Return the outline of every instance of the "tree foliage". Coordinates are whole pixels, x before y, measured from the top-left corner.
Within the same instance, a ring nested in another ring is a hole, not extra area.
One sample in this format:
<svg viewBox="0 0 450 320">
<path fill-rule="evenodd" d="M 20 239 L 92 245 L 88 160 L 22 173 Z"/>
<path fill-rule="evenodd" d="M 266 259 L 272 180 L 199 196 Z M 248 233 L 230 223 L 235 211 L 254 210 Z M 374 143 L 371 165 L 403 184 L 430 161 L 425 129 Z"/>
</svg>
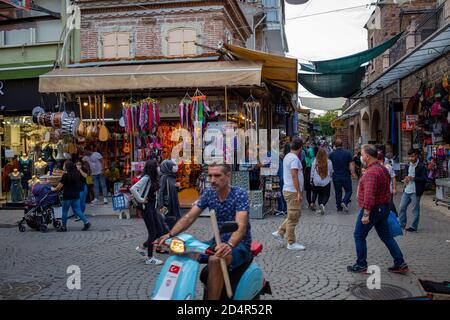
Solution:
<svg viewBox="0 0 450 320">
<path fill-rule="evenodd" d="M 322 136 L 331 136 L 335 135 L 335 131 L 336 130 L 331 127 L 331 122 L 336 119 L 338 115 L 338 111 L 327 111 L 325 114 L 314 119 L 313 123 L 319 130 L 318 134 Z"/>
</svg>

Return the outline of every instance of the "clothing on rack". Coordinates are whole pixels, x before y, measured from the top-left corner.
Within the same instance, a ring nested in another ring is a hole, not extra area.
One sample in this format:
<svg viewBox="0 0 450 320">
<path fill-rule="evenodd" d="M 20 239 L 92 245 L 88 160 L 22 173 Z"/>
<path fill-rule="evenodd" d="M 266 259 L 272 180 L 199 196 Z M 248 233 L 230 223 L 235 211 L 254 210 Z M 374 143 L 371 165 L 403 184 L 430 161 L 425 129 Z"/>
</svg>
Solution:
<svg viewBox="0 0 450 320">
<path fill-rule="evenodd" d="M 14 202 L 19 202 L 23 201 L 23 190 L 22 185 L 23 185 L 22 181 L 23 175 L 22 173 L 18 173 L 16 176 L 14 173 L 10 173 L 9 176 L 10 181 L 11 201 Z M 28 181 L 24 179 L 23 180 L 25 180 L 25 184 Z"/>
</svg>

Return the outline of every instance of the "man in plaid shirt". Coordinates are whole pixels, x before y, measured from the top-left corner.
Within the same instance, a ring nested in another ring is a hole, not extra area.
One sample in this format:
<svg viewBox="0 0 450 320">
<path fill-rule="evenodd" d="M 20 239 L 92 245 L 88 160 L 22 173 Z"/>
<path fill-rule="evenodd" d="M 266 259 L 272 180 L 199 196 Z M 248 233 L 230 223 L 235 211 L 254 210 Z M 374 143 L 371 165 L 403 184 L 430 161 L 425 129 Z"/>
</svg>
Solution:
<svg viewBox="0 0 450 320">
<path fill-rule="evenodd" d="M 359 205 L 361 209 L 356 225 L 354 234 L 357 256 L 357 261 L 355 265 L 346 267 L 349 272 L 366 272 L 367 268 L 367 251 L 366 238 L 371 229 L 375 227 L 379 237 L 385 244 L 394 259 L 394 266 L 387 269 L 391 272 L 398 273 L 405 273 L 409 271 L 407 265 L 404 260 L 403 255 L 397 243 L 391 234 L 388 222 L 388 218 L 390 213 L 389 204 L 391 198 L 390 187 L 390 178 L 388 170 L 382 165 L 377 160 L 378 151 L 374 145 L 363 145 L 362 151 L 361 161 L 367 168 L 360 181 L 357 196 Z"/>
</svg>

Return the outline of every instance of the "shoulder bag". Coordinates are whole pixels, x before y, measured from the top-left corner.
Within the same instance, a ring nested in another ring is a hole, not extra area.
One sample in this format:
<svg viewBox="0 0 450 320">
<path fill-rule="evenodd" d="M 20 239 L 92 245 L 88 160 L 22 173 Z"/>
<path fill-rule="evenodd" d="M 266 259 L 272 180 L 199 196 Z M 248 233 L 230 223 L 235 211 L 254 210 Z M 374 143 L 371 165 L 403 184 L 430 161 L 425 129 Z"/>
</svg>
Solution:
<svg viewBox="0 0 450 320">
<path fill-rule="evenodd" d="M 160 211 L 162 215 L 166 216 L 169 211 L 169 179 L 166 179 L 166 192 L 167 198 L 166 197 L 163 196 L 163 199 L 160 201 L 162 202 L 161 211 Z M 166 202 L 166 198 L 167 200 L 167 202 Z M 166 203 L 168 204 L 166 206 Z"/>
</svg>

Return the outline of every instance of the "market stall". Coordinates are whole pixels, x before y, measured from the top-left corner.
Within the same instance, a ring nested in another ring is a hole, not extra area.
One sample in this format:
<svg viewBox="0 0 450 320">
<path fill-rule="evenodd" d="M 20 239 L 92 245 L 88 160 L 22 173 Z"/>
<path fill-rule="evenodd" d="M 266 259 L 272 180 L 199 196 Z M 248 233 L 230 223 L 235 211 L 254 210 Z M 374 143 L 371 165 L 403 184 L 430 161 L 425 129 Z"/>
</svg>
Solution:
<svg viewBox="0 0 450 320">
<path fill-rule="evenodd" d="M 171 136 L 174 131 L 185 129 L 194 134 L 191 144 L 195 144 L 197 135 L 194 129 L 200 130 L 202 134 L 209 128 L 223 129 L 229 127 L 247 129 L 272 128 L 272 111 L 275 105 L 290 98 L 297 88 L 296 75 L 297 69 L 296 60 L 259 53 L 256 58 L 240 56 L 244 53 L 236 51 L 240 47 L 225 47 L 228 54 L 223 57 L 227 59 L 236 53 L 236 58 L 231 61 L 217 61 L 170 63 L 74 68 L 55 70 L 40 77 L 40 91 L 58 93 L 65 102 L 66 107 L 78 112 L 81 119 L 89 109 L 89 120 L 79 121 L 85 124 L 85 135 L 81 134 L 83 130 L 74 129 L 72 136 L 76 141 L 78 153 L 82 153 L 84 149 L 94 147 L 104 155 L 105 161 L 109 164 L 113 163 L 120 168 L 121 182 L 131 183 L 132 178 L 139 175 L 146 160 L 154 158 L 160 160 L 172 158 L 173 148 L 182 141 L 182 137 L 177 141 L 172 141 Z M 199 154 L 192 154 L 191 163 L 185 161 L 179 164 L 178 182 L 181 188 L 180 202 L 190 207 L 201 191 L 200 185 L 206 171 L 201 165 L 204 159 L 199 159 Z M 233 183 L 250 189 L 251 178 L 249 172 L 243 173 L 239 169 L 239 164 L 234 160 Z M 102 142 L 93 131 L 100 130 L 104 125 L 111 134 Z M 261 197 L 251 195 L 252 200 L 262 198 L 262 191 L 263 182 L 258 178 L 251 192 L 261 192 Z M 105 123 L 104 110 L 105 98 L 109 102 L 112 124 Z M 99 122 L 95 113 L 97 109 L 102 116 Z M 285 81 L 275 79 L 286 74 Z M 292 67 L 283 65 L 288 61 Z M 75 122 L 74 126 L 82 126 Z"/>
<path fill-rule="evenodd" d="M 430 83 L 422 82 L 419 89 L 413 97 L 409 98 L 406 108 L 406 115 L 402 122 L 402 132 L 409 143 L 406 147 L 420 150 L 422 159 L 428 167 L 429 188 L 434 187 L 437 179 L 445 179 L 449 177 L 450 136 L 450 125 L 449 127 L 450 114 L 449 85 L 447 75 L 435 83 Z"/>
</svg>

